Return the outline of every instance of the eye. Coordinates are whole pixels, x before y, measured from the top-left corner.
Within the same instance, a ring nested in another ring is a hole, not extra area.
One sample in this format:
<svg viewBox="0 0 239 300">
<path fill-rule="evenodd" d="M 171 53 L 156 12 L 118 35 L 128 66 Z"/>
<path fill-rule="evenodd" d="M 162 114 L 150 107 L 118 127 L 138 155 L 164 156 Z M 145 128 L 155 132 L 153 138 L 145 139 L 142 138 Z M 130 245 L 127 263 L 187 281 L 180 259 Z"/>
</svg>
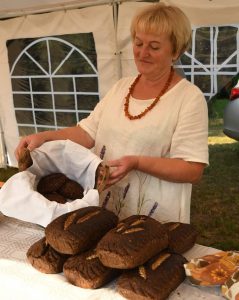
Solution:
<svg viewBox="0 0 239 300">
<path fill-rule="evenodd" d="M 144 44 L 141 42 L 137 42 L 137 41 L 133 44 L 137 47 L 140 47 Z"/>
<path fill-rule="evenodd" d="M 160 49 L 159 45 L 157 45 L 151 44 L 150 47 L 152 50 L 159 50 Z"/>
</svg>

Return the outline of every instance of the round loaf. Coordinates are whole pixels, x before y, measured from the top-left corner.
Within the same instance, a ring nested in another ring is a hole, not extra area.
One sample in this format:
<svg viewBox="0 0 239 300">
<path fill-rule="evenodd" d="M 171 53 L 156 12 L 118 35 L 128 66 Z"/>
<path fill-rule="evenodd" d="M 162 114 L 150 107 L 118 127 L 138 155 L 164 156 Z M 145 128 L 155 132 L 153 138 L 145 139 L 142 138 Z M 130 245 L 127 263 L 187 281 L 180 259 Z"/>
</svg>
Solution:
<svg viewBox="0 0 239 300">
<path fill-rule="evenodd" d="M 37 190 L 40 194 L 45 195 L 43 194 L 53 193 L 55 192 L 66 182 L 67 178 L 64 174 L 60 173 L 54 173 L 45 176 L 40 179 L 37 185 Z"/>
<path fill-rule="evenodd" d="M 84 194 L 84 190 L 82 186 L 77 182 L 73 180 L 69 179 L 67 179 L 62 186 L 58 189 L 58 193 L 64 197 L 64 198 L 73 200 L 78 199 L 79 199 L 83 198 Z"/>
<path fill-rule="evenodd" d="M 45 196 L 48 200 L 57 202 L 58 203 L 65 204 L 67 201 L 63 196 L 55 192 L 56 193 L 52 193 L 44 194 L 44 198 Z"/>
</svg>

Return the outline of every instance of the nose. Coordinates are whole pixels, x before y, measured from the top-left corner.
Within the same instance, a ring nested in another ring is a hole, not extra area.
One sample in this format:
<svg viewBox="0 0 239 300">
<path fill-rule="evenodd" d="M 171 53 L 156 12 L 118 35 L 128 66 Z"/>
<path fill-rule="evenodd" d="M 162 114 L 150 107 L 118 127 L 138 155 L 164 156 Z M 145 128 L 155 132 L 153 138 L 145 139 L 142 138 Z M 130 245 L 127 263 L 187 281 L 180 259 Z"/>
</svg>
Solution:
<svg viewBox="0 0 239 300">
<path fill-rule="evenodd" d="M 139 54 L 140 58 L 144 58 L 149 56 L 150 55 L 149 50 L 150 49 L 146 46 L 142 46 L 144 47 L 140 48 L 140 54 L 139 52 L 140 56 Z"/>
</svg>

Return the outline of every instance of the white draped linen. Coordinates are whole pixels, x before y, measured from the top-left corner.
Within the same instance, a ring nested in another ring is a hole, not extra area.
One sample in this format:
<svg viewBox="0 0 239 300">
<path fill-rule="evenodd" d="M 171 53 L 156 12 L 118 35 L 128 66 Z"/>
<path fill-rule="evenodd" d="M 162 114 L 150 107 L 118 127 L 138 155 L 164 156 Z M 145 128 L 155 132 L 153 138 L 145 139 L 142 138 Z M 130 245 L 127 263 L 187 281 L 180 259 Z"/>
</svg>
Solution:
<svg viewBox="0 0 239 300">
<path fill-rule="evenodd" d="M 21 220 L 38 224 L 45 227 L 54 219 L 63 214 L 83 207 L 99 205 L 99 192 L 94 188 L 95 184 L 96 170 L 102 160 L 89 150 L 68 140 L 65 141 L 54 141 L 48 142 L 31 152 L 31 156 L 34 164 L 26 170 L 13 175 L 3 186 L 0 191 L 0 211 L 7 216 L 16 218 Z M 44 176 L 55 173 L 64 173 L 68 178 L 77 182 L 84 188 L 84 194 L 83 198 L 68 201 L 64 204 L 58 203 L 54 201 L 50 201 L 41 194 L 37 192 L 37 185 L 40 179 Z"/>
<path fill-rule="evenodd" d="M 44 231 L 41 227 L 31 223 L 27 223 L 16 219 L 10 218 L 0 214 L 0 280 L 1 284 L 0 293 L 0 298 L 6 300 L 23 300 L 28 299 L 43 300 L 74 300 L 78 299 L 83 300 L 121 300 L 126 299 L 117 293 L 115 288 L 116 280 L 103 287 L 96 290 L 79 288 L 69 283 L 65 278 L 63 273 L 57 274 L 45 274 L 38 271 L 31 266 L 26 257 L 26 253 L 30 246 L 44 236 Z M 186 299 L 201 300 L 205 299 L 216 300 L 221 300 L 225 299 L 220 294 L 220 288 L 209 288 L 192 286 L 186 279 L 170 296 L 168 300 L 179 300 Z M 192 249 L 185 254 L 187 259 L 191 259 L 195 257 L 199 257 L 217 252 L 218 250 L 198 245 L 195 245 Z"/>
</svg>

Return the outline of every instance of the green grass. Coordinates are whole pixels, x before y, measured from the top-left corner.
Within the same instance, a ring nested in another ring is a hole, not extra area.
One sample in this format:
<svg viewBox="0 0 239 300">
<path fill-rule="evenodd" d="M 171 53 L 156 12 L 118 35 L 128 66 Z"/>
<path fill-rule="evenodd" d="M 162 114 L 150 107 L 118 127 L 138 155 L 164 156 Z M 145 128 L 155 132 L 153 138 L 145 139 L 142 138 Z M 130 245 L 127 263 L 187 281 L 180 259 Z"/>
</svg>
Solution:
<svg viewBox="0 0 239 300">
<path fill-rule="evenodd" d="M 224 250 L 239 250 L 239 224 L 238 220 L 239 204 L 239 170 L 238 166 L 239 158 L 239 143 L 225 136 L 222 131 L 223 125 L 223 110 L 227 101 L 219 99 L 211 104 L 209 111 L 209 136 L 208 140 L 209 144 L 209 157 L 210 165 L 206 168 L 201 182 L 197 185 L 193 185 L 191 212 L 191 221 L 196 227 L 200 233 L 198 241 L 201 244 L 218 248 Z"/>
<path fill-rule="evenodd" d="M 198 242 L 201 244 L 210 246 L 226 250 L 234 249 L 235 250 L 239 250 L 239 224 L 238 220 L 239 204 L 239 186 L 238 182 L 239 174 L 239 170 L 237 161 L 239 161 L 239 143 L 228 143 L 226 144 L 219 144 L 209 145 L 210 161 L 210 166 L 205 169 L 204 176 L 199 184 L 193 186 L 192 196 L 191 217 L 191 222 L 196 226 L 200 233 Z"/>
<path fill-rule="evenodd" d="M 5 182 L 6 182 L 6 180 L 10 178 L 10 177 L 18 172 L 18 169 L 16 168 L 8 167 L 6 168 L 0 168 L 0 181 Z"/>
</svg>

